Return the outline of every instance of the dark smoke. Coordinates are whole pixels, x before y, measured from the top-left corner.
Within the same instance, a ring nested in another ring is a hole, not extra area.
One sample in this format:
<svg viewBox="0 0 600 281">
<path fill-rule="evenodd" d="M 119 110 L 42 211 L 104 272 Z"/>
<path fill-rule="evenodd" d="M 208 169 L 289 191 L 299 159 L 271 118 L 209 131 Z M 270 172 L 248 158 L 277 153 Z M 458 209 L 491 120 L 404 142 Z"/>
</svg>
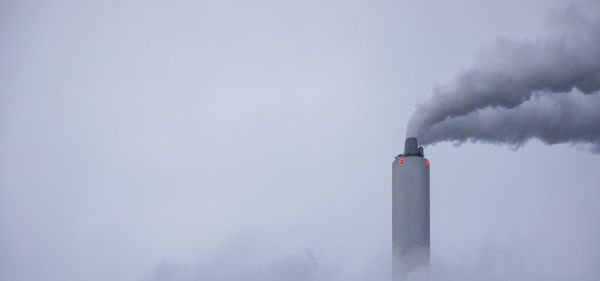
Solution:
<svg viewBox="0 0 600 281">
<path fill-rule="evenodd" d="M 418 136 L 422 144 L 431 144 L 443 141 L 503 143 L 518 147 L 531 138 L 537 138 L 548 144 L 567 143 L 591 144 L 594 151 L 600 151 L 600 100 L 597 95 L 600 89 L 600 4 L 589 4 L 584 8 L 574 5 L 553 15 L 552 19 L 552 30 L 546 37 L 530 40 L 513 40 L 505 38 L 498 39 L 494 46 L 482 52 L 473 65 L 460 73 L 448 84 L 435 89 L 433 97 L 427 102 L 418 106 L 408 125 L 407 136 Z"/>
<path fill-rule="evenodd" d="M 567 94 L 537 95 L 532 99 L 513 109 L 501 108 L 488 108 L 476 111 L 466 115 L 450 119 L 433 125 L 427 139 L 435 142 L 444 140 L 462 142 L 468 139 L 484 142 L 509 144 L 514 147 L 520 147 L 526 139 L 537 138 L 547 144 L 570 143 L 591 143 L 593 152 L 600 152 L 600 95 L 586 96 L 578 92 Z"/>
</svg>

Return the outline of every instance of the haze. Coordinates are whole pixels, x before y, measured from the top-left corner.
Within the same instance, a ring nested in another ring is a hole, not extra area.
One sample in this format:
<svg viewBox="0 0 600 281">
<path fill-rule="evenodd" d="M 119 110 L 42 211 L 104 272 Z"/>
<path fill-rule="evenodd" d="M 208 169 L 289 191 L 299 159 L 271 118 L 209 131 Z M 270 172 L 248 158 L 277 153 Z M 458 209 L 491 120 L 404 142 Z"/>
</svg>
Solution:
<svg viewBox="0 0 600 281">
<path fill-rule="evenodd" d="M 548 14 L 569 4 L 564 1 L 320 1 L 24 1 L 0 1 L 0 280 L 22 281 L 107 280 L 183 280 L 390 280 L 391 270 L 391 162 L 403 149 L 405 126 L 417 103 L 429 97 L 433 88 L 470 62 L 481 47 L 491 45 L 497 37 L 528 38 L 545 33 Z M 600 279 L 599 155 L 574 145 L 546 145 L 534 139 L 518 150 L 489 144 L 470 144 L 457 147 L 444 142 L 424 149 L 431 162 L 431 275 L 433 280 L 568 280 L 595 281 Z"/>
</svg>

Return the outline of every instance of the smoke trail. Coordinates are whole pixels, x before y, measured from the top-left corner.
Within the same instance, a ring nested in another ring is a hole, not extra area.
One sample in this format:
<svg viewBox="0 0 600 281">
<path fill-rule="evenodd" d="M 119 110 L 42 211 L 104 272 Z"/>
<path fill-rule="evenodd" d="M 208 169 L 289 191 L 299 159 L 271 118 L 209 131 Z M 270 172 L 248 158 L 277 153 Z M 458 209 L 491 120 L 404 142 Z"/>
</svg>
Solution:
<svg viewBox="0 0 600 281">
<path fill-rule="evenodd" d="M 565 143 L 591 143 L 596 151 L 600 151 L 600 101 L 596 95 L 600 89 L 600 16 L 600 4 L 592 4 L 584 10 L 574 5 L 553 16 L 553 31 L 546 37 L 533 40 L 512 40 L 504 38 L 498 39 L 494 46 L 480 54 L 473 66 L 461 72 L 449 84 L 435 88 L 433 97 L 427 102 L 418 106 L 408 125 L 407 136 L 418 136 L 421 143 L 431 144 L 443 141 L 477 141 L 509 144 L 518 147 L 531 138 L 538 138 L 548 144 Z"/>
<path fill-rule="evenodd" d="M 576 143 L 591 143 L 593 152 L 600 152 L 600 95 L 586 96 L 577 91 L 569 94 L 538 95 L 514 109 L 498 108 L 488 108 L 470 113 L 464 116 L 449 119 L 433 125 L 428 136 L 428 140 L 435 142 L 444 140 L 462 142 L 468 139 L 494 143 L 499 142 L 518 147 L 527 139 L 535 137 L 547 144 L 553 144 L 569 142 Z"/>
</svg>

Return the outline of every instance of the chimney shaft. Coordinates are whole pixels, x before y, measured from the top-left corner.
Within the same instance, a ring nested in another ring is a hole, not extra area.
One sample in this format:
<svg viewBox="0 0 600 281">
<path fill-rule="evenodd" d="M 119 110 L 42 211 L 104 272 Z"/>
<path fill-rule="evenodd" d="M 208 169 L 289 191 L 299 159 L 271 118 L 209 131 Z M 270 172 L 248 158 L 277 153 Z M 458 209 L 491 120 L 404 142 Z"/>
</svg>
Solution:
<svg viewBox="0 0 600 281">
<path fill-rule="evenodd" d="M 418 147 L 418 143 L 416 137 L 406 138 L 404 153 L 393 162 L 392 170 L 392 194 L 393 212 L 392 217 L 393 235 L 393 281 L 401 280 L 408 272 L 416 267 L 428 265 L 429 261 L 430 231 L 430 173 L 430 167 L 429 162 L 423 155 L 422 147 Z"/>
</svg>

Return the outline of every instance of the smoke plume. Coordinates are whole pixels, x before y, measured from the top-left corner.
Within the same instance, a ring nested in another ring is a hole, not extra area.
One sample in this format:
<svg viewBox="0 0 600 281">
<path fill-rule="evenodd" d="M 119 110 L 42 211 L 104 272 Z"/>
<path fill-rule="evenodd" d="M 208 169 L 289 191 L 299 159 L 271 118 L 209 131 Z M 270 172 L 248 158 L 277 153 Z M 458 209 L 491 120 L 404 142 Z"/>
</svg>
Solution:
<svg viewBox="0 0 600 281">
<path fill-rule="evenodd" d="M 482 51 L 473 64 L 459 73 L 448 83 L 436 88 L 430 100 L 418 106 L 408 125 L 407 136 L 417 136 L 422 144 L 432 144 L 444 141 L 454 141 L 460 143 L 467 141 L 497 143 L 519 147 L 532 138 L 536 138 L 548 144 L 566 143 L 577 144 L 590 144 L 593 151 L 600 152 L 600 99 L 598 95 L 600 87 L 600 4 L 591 4 L 584 8 L 573 5 L 551 16 L 551 31 L 545 36 L 537 39 L 519 40 L 500 38 L 492 47 Z"/>
</svg>

